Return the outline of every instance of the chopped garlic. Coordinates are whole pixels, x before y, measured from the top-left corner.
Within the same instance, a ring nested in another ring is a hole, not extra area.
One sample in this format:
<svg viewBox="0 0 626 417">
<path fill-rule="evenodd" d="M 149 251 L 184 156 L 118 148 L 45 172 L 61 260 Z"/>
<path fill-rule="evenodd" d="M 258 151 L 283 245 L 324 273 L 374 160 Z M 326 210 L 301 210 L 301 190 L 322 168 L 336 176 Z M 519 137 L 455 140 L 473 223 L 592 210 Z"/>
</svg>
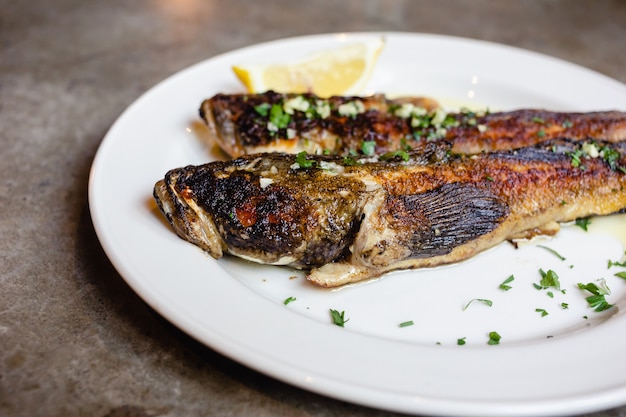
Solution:
<svg viewBox="0 0 626 417">
<path fill-rule="evenodd" d="M 582 146 L 582 150 L 585 154 L 586 155 L 591 158 L 596 158 L 600 156 L 600 153 L 596 145 L 592 143 L 584 143 Z"/>
<path fill-rule="evenodd" d="M 270 185 L 274 182 L 274 180 L 270 178 L 267 178 L 261 177 L 259 181 L 260 181 L 260 187 L 263 189 Z"/>
<path fill-rule="evenodd" d="M 362 101 L 358 100 L 354 100 L 343 104 L 339 106 L 338 111 L 340 115 L 347 116 L 354 116 L 365 111 L 365 107 Z"/>
<path fill-rule="evenodd" d="M 319 100 L 316 103 L 316 105 L 315 110 L 319 116 L 323 119 L 324 119 L 330 116 L 331 111 L 329 103 L 325 101 Z"/>
<path fill-rule="evenodd" d="M 295 113 L 293 112 L 296 110 L 303 112 L 305 112 L 310 108 L 310 103 L 301 96 L 297 96 L 288 100 L 283 104 L 283 108 L 286 113 L 291 115 Z"/>
</svg>

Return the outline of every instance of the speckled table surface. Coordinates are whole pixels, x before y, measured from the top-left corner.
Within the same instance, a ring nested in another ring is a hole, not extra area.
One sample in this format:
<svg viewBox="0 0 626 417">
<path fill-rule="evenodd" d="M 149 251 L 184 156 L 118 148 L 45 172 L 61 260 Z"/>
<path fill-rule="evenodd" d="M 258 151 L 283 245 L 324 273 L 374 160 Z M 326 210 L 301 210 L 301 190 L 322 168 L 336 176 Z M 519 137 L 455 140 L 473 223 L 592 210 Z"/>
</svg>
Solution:
<svg viewBox="0 0 626 417">
<path fill-rule="evenodd" d="M 260 42 L 298 35 L 347 31 L 402 31 L 447 34 L 514 45 L 577 63 L 626 83 L 626 3 L 622 0 L 537 0 L 529 1 L 461 0 L 323 0 L 303 2 L 284 0 L 151 0 L 125 1 L 33 0 L 26 2 L 0 0 L 0 263 L 0 415 L 7 416 L 325 416 L 390 416 L 396 414 L 330 399 L 285 384 L 247 368 L 196 342 L 157 314 L 132 291 L 108 261 L 94 232 L 87 202 L 88 176 L 93 157 L 108 128 L 132 101 L 162 79 L 194 63 L 226 51 Z M 626 407 L 594 413 L 595 417 L 626 416 Z"/>
</svg>

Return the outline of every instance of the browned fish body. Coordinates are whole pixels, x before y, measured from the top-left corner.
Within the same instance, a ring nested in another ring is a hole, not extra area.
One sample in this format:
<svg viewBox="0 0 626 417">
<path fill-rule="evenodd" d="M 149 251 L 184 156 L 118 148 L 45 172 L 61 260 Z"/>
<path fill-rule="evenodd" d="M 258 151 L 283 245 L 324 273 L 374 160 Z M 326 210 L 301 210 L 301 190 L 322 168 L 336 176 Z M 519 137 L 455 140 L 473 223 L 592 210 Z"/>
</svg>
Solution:
<svg viewBox="0 0 626 417">
<path fill-rule="evenodd" d="M 334 97 L 324 100 L 310 94 L 282 94 L 269 92 L 255 95 L 229 95 L 219 94 L 202 102 L 200 113 L 220 147 L 232 157 L 263 152 L 314 153 L 361 154 L 380 154 L 413 148 L 426 141 L 446 140 L 451 142 L 455 153 L 472 154 L 502 150 L 517 149 L 561 137 L 580 140 L 592 139 L 616 142 L 626 139 L 626 113 L 617 111 L 578 113 L 568 113 L 529 109 L 492 113 L 479 113 L 468 111 L 445 114 L 434 100 L 420 97 L 390 100 L 381 95 L 366 97 Z M 277 110 L 272 116 L 271 109 Z"/>
<path fill-rule="evenodd" d="M 157 203 L 179 236 L 197 245 L 217 259 L 226 253 L 257 262 L 301 268 L 308 271 L 308 279 L 319 286 L 332 287 L 375 277 L 392 270 L 426 267 L 460 261 L 501 242 L 556 222 L 567 222 L 581 217 L 614 213 L 626 207 L 626 144 L 586 143 L 557 140 L 534 147 L 469 156 L 451 154 L 451 145 L 445 142 L 427 143 L 410 153 L 400 153 L 386 161 L 356 160 L 350 157 L 272 153 L 245 156 L 234 160 L 171 170 L 155 186 L 154 193 Z"/>
</svg>

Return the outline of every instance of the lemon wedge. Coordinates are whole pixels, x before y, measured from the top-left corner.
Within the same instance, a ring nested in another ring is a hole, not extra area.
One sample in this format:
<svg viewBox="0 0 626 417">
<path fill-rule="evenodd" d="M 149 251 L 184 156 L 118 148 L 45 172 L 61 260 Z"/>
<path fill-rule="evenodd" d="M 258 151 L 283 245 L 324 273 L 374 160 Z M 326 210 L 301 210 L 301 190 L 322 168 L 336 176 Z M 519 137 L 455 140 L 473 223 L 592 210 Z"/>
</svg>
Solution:
<svg viewBox="0 0 626 417">
<path fill-rule="evenodd" d="M 298 93 L 311 92 L 322 97 L 328 97 L 334 95 L 355 95 L 360 93 L 370 78 L 379 55 L 385 44 L 384 37 L 369 41 L 347 44 L 337 48 L 322 50 L 298 60 L 265 64 L 258 64 L 237 65 L 232 68 L 236 76 L 245 86 L 249 93 L 260 93 L 271 90 L 283 93 Z"/>
</svg>

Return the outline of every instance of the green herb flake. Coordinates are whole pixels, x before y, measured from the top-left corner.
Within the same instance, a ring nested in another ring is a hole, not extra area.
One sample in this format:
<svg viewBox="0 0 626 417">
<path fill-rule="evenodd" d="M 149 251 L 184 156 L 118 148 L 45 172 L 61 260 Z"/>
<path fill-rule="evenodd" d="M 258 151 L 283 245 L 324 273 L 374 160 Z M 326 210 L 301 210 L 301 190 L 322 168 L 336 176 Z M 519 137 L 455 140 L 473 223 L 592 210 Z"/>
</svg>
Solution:
<svg viewBox="0 0 626 417">
<path fill-rule="evenodd" d="M 535 311 L 541 313 L 541 317 L 544 317 L 548 315 L 549 313 L 544 309 L 540 308 L 536 308 Z"/>
<path fill-rule="evenodd" d="M 404 150 L 396 150 L 398 151 L 388 152 L 384 154 L 380 157 L 383 161 L 386 161 L 397 157 L 401 158 L 405 163 L 409 160 L 410 156 L 408 152 Z"/>
<path fill-rule="evenodd" d="M 561 308 L 563 309 L 567 309 L 569 308 L 569 304 L 564 302 L 562 303 L 561 304 Z"/>
<path fill-rule="evenodd" d="M 278 104 L 272 104 L 269 114 L 269 122 L 277 128 L 279 129 L 286 128 L 290 122 L 291 118 L 289 114 L 285 113 L 282 106 Z"/>
<path fill-rule="evenodd" d="M 609 260 L 608 262 L 607 269 L 608 269 L 614 266 L 621 267 L 626 267 L 626 261 L 620 262 L 622 261 L 615 261 Z"/>
<path fill-rule="evenodd" d="M 597 312 L 605 311 L 614 306 L 606 301 L 605 296 L 610 294 L 610 290 L 603 279 L 597 281 L 599 285 L 595 283 L 591 282 L 586 284 L 578 283 L 577 285 L 579 289 L 588 291 L 593 295 L 586 297 L 589 307 L 593 308 Z"/>
<path fill-rule="evenodd" d="M 296 298 L 291 296 L 287 298 L 283 301 L 284 305 L 286 305 L 294 301 L 296 301 Z"/>
<path fill-rule="evenodd" d="M 580 227 L 585 231 L 588 231 L 588 227 L 591 223 L 591 219 L 589 218 L 578 218 L 580 219 L 576 219 L 575 224 Z"/>
<path fill-rule="evenodd" d="M 375 154 L 376 141 L 364 141 L 362 144 L 362 154 L 370 156 Z"/>
<path fill-rule="evenodd" d="M 566 120 L 562 122 L 562 127 L 567 129 L 573 127 L 573 124 L 571 120 Z"/>
<path fill-rule="evenodd" d="M 534 117 L 533 116 L 532 121 L 539 124 L 545 124 L 545 120 L 542 118 L 538 117 Z"/>
<path fill-rule="evenodd" d="M 509 284 L 514 281 L 514 275 L 511 275 L 506 279 L 499 285 L 499 289 L 506 291 L 510 290 L 512 287 L 507 284 Z"/>
<path fill-rule="evenodd" d="M 562 261 L 566 260 L 566 258 L 564 257 L 555 250 L 546 246 L 541 245 L 537 245 L 537 247 L 544 249 L 551 253 Z"/>
<path fill-rule="evenodd" d="M 485 299 L 476 298 L 471 300 L 463 307 L 463 311 L 465 311 L 471 304 L 475 302 L 479 302 L 484 304 L 490 307 L 494 304 L 493 303 L 491 300 Z"/>
<path fill-rule="evenodd" d="M 537 136 L 542 138 L 546 136 L 546 133 L 544 129 L 541 129 L 537 131 Z"/>
<path fill-rule="evenodd" d="M 624 279 L 626 280 L 626 271 L 622 271 L 624 272 L 619 272 L 613 275 L 619 278 Z"/>
<path fill-rule="evenodd" d="M 260 115 L 264 117 L 267 117 L 271 106 L 269 103 L 264 103 L 254 106 L 254 110 Z"/>
<path fill-rule="evenodd" d="M 406 321 L 399 324 L 399 327 L 403 328 L 406 327 L 413 326 L 414 324 L 415 323 L 411 320 L 407 321 Z"/>
<path fill-rule="evenodd" d="M 489 339 L 487 343 L 489 345 L 497 345 L 500 343 L 501 337 L 496 331 L 493 331 L 489 333 Z"/>
<path fill-rule="evenodd" d="M 300 151 L 296 156 L 296 162 L 299 167 L 304 169 L 312 167 L 315 163 L 315 161 L 307 159 L 307 152 L 305 151 Z"/>
<path fill-rule="evenodd" d="M 330 309 L 331 318 L 332 318 L 334 324 L 343 328 L 345 324 L 349 319 L 345 319 L 345 311 L 339 312 L 338 310 Z"/>
<path fill-rule="evenodd" d="M 462 338 L 457 339 L 457 345 L 461 346 L 466 344 L 466 337 L 462 337 Z"/>
<path fill-rule="evenodd" d="M 543 289 L 554 288 L 560 291 L 560 285 L 559 278 L 556 272 L 552 270 L 545 271 L 542 269 L 539 270 L 541 278 L 539 285 L 534 284 L 535 288 L 539 290 Z"/>
</svg>

